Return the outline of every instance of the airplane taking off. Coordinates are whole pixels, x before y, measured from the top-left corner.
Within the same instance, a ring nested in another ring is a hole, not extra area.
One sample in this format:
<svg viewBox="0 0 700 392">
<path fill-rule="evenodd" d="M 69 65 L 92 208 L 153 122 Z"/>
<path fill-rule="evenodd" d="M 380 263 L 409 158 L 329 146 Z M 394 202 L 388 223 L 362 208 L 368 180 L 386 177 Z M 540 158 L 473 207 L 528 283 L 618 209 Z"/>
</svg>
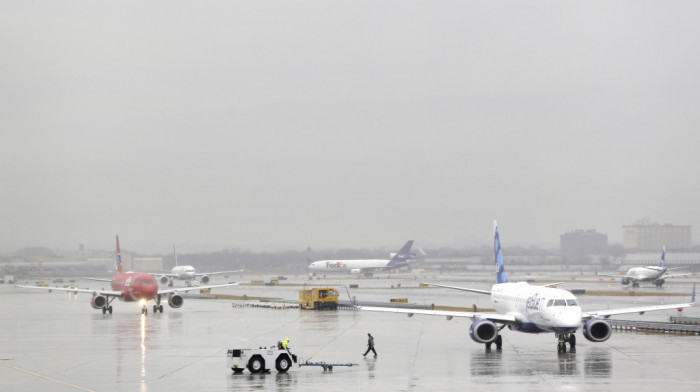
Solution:
<svg viewBox="0 0 700 392">
<path fill-rule="evenodd" d="M 622 285 L 627 285 L 631 282 L 633 287 L 640 287 L 639 282 L 652 281 L 656 287 L 661 287 L 667 278 L 687 276 L 694 275 L 694 273 L 668 274 L 667 271 L 677 269 L 685 268 L 686 267 L 666 268 L 665 263 L 665 245 L 662 249 L 661 260 L 658 266 L 635 267 L 629 269 L 625 275 L 616 274 L 618 275 L 600 274 L 596 271 L 596 276 L 603 276 L 615 278 L 619 278 Z"/>
<path fill-rule="evenodd" d="M 485 344 L 488 350 L 494 342 L 499 350 L 502 345 L 502 338 L 499 332 L 506 326 L 512 330 L 528 333 L 553 332 L 558 340 L 558 352 L 566 352 L 566 342 L 575 351 L 576 339 L 574 334 L 579 327 L 583 327 L 583 336 L 591 342 L 603 342 L 610 338 L 612 331 L 610 324 L 603 319 L 617 314 L 634 313 L 642 314 L 646 312 L 689 307 L 695 304 L 695 286 L 694 284 L 691 302 L 677 304 L 644 306 L 611 310 L 582 311 L 576 297 L 568 291 L 551 287 L 552 285 L 534 286 L 524 282 L 510 283 L 506 276 L 503 261 L 498 229 L 494 221 L 495 229 L 494 246 L 497 283 L 493 285 L 490 291 L 432 284 L 433 286 L 485 294 L 490 294 L 495 312 L 482 312 L 448 311 L 356 306 L 362 310 L 385 312 L 407 313 L 410 318 L 415 314 L 443 316 L 450 320 L 454 317 L 465 317 L 474 320 L 468 333 L 473 341 Z"/>
<path fill-rule="evenodd" d="M 109 280 L 112 290 L 95 290 L 72 288 L 64 288 L 16 285 L 15 287 L 24 288 L 65 291 L 76 293 L 89 293 L 93 294 L 90 304 L 95 309 L 102 309 L 103 314 L 108 312 L 112 314 L 112 301 L 117 298 L 125 302 L 137 302 L 142 306 L 141 314 L 147 314 L 147 302 L 154 299 L 153 312 L 163 312 L 162 297 L 168 295 L 168 305 L 173 308 L 179 308 L 183 305 L 184 300 L 180 293 L 196 289 L 207 289 L 233 286 L 239 283 L 233 283 L 218 285 L 202 286 L 195 288 L 183 288 L 159 290 L 156 279 L 149 273 L 123 272 L 120 251 L 119 238 L 117 234 L 116 239 L 116 251 L 118 267 L 118 273 Z"/>
<path fill-rule="evenodd" d="M 362 273 L 366 276 L 371 276 L 373 271 L 384 270 L 392 270 L 401 268 L 409 265 L 410 250 L 414 241 L 410 239 L 398 252 L 392 255 L 390 260 L 373 259 L 357 260 L 324 260 L 312 262 L 308 267 L 309 272 L 332 273 L 345 273 L 358 274 Z"/>
<path fill-rule="evenodd" d="M 192 286 L 193 281 L 199 277 L 200 279 L 200 284 L 207 284 L 210 280 L 210 275 L 228 274 L 244 272 L 244 268 L 233 271 L 222 271 L 203 273 L 196 273 L 196 269 L 190 265 L 179 266 L 177 260 L 177 254 L 174 247 L 173 247 L 175 255 L 175 267 L 173 267 L 170 273 L 160 274 L 154 274 L 159 280 L 162 285 L 168 283 L 168 287 L 173 287 L 173 280 L 184 280 L 188 286 Z"/>
</svg>

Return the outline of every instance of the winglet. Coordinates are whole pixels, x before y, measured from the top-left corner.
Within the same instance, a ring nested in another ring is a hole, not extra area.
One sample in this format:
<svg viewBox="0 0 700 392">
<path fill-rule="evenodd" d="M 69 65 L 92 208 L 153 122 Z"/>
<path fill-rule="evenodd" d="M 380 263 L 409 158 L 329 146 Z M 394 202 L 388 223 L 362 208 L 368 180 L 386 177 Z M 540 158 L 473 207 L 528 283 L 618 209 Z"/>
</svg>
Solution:
<svg viewBox="0 0 700 392">
<path fill-rule="evenodd" d="M 505 272 L 500 241 L 497 223 L 494 219 L 494 245 L 495 261 L 497 269 L 496 276 L 497 283 L 507 283 L 508 281 Z"/>
<path fill-rule="evenodd" d="M 694 305 L 696 301 L 696 284 L 694 283 L 693 287 L 693 291 L 691 300 L 691 304 L 693 304 Z"/>
<path fill-rule="evenodd" d="M 116 251 L 118 267 L 118 272 L 121 273 L 123 272 L 121 256 L 120 252 L 119 237 L 120 236 L 116 235 Z"/>
</svg>

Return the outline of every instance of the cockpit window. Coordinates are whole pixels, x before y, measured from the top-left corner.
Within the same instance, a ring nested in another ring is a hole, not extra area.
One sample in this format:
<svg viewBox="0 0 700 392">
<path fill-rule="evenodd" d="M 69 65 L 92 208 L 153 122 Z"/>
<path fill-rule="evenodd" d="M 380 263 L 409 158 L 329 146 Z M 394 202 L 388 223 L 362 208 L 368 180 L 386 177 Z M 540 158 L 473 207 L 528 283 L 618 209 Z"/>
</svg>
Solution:
<svg viewBox="0 0 700 392">
<path fill-rule="evenodd" d="M 553 305 L 554 300 L 552 299 L 550 299 L 547 304 L 546 306 L 549 307 Z"/>
<path fill-rule="evenodd" d="M 566 306 L 566 300 L 561 299 L 559 300 L 555 300 L 554 302 L 554 306 Z"/>
<path fill-rule="evenodd" d="M 576 300 L 572 299 L 568 299 L 567 301 L 567 305 L 570 306 L 578 306 L 578 304 Z"/>
</svg>

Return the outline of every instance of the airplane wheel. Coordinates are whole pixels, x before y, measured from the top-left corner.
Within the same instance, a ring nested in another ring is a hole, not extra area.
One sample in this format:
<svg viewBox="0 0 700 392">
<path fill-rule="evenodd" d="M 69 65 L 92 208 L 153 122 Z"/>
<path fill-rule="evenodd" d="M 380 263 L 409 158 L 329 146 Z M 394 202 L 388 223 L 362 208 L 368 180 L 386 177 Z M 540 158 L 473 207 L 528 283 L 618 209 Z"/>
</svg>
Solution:
<svg viewBox="0 0 700 392">
<path fill-rule="evenodd" d="M 108 307 L 108 310 L 109 314 L 112 314 L 113 309 L 111 305 Z"/>
<path fill-rule="evenodd" d="M 161 305 L 163 304 L 159 305 L 158 310 L 159 308 L 160 313 L 163 313 L 163 305 Z"/>
<path fill-rule="evenodd" d="M 502 336 L 499 334 L 495 340 L 496 348 L 497 350 L 501 350 L 502 346 Z"/>
<path fill-rule="evenodd" d="M 281 355 L 276 361 L 276 370 L 281 373 L 287 372 L 291 366 L 291 362 L 288 356 L 286 355 Z"/>
<path fill-rule="evenodd" d="M 264 370 L 264 360 L 261 356 L 257 355 L 256 355 L 252 358 L 251 358 L 248 364 L 248 368 L 251 373 L 258 373 Z"/>
<path fill-rule="evenodd" d="M 574 334 L 571 334 L 569 338 L 569 343 L 570 347 L 572 350 L 575 349 L 576 345 L 576 338 Z"/>
<path fill-rule="evenodd" d="M 107 308 L 103 307 L 102 309 L 102 313 L 105 314 L 106 314 L 107 310 Z"/>
<path fill-rule="evenodd" d="M 153 313 L 157 313 L 158 309 L 158 306 L 157 305 L 153 305 Z"/>
<path fill-rule="evenodd" d="M 491 344 L 493 343 L 488 342 L 490 343 L 485 343 L 485 346 L 486 350 L 491 350 Z"/>
</svg>

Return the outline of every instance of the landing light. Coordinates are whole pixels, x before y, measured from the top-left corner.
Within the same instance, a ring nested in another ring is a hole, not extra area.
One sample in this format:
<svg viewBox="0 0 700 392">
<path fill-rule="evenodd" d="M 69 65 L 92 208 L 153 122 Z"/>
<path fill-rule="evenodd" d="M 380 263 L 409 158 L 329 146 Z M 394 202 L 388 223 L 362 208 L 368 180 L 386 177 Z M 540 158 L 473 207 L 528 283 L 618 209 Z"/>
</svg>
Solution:
<svg viewBox="0 0 700 392">
<path fill-rule="evenodd" d="M 140 306 L 145 307 L 147 303 L 147 300 L 145 299 L 140 299 L 138 303 L 139 303 Z"/>
</svg>

